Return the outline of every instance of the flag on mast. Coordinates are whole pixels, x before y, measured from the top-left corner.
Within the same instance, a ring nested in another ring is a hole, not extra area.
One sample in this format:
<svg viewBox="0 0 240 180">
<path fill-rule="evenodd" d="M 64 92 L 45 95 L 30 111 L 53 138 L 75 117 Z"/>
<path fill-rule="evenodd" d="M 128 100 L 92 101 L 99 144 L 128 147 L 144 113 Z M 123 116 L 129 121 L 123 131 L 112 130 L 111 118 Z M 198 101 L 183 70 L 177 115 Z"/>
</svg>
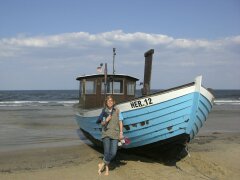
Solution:
<svg viewBox="0 0 240 180">
<path fill-rule="evenodd" d="M 99 74 L 102 73 L 102 66 L 98 66 L 100 67 L 97 67 L 97 71 Z"/>
<path fill-rule="evenodd" d="M 97 67 L 97 70 L 98 74 L 104 73 L 103 72 L 103 63 L 101 63 L 100 66 Z"/>
</svg>

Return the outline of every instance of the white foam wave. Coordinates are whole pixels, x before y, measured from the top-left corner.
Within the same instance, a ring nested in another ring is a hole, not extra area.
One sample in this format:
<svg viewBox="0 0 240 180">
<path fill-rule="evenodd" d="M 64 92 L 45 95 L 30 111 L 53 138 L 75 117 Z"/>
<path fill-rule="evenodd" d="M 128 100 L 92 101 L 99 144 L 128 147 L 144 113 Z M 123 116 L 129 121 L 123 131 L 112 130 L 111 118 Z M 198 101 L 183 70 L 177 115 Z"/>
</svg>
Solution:
<svg viewBox="0 0 240 180">
<path fill-rule="evenodd" d="M 222 104 L 231 105 L 240 105 L 240 100 L 236 100 L 224 99 L 217 99 L 213 101 L 215 102 L 214 103 L 218 105 L 224 105 Z"/>
<path fill-rule="evenodd" d="M 0 101 L 0 107 L 13 107 L 30 106 L 72 106 L 80 101 L 76 100 L 70 100 L 68 101 Z M 214 102 L 214 104 L 219 105 L 224 105 L 222 104 L 229 105 L 240 105 L 240 100 L 221 99 L 215 99 Z"/>
<path fill-rule="evenodd" d="M 68 101 L 4 101 L 0 102 L 0 106 L 4 106 L 11 107 L 11 106 L 15 107 L 20 106 L 18 107 L 23 106 L 73 106 L 71 105 L 75 104 L 79 102 L 76 100 L 72 100 Z"/>
</svg>

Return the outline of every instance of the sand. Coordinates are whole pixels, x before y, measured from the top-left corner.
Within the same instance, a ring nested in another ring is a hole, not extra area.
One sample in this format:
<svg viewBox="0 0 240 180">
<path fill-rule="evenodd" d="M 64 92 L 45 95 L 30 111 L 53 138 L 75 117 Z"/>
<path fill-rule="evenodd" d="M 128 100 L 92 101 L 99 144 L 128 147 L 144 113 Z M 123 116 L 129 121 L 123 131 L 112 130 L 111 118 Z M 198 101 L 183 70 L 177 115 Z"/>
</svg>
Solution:
<svg viewBox="0 0 240 180">
<path fill-rule="evenodd" d="M 85 144 L 78 145 L 67 147 L 43 148 L 21 151 L 0 153 L 0 167 L 1 171 L 0 175 L 0 179 L 32 179 L 36 180 L 41 179 L 114 179 L 116 180 L 121 179 L 230 179 L 239 179 L 240 175 L 240 133 L 212 133 L 212 134 L 197 137 L 193 142 L 189 144 L 189 149 L 190 155 L 172 165 L 167 165 L 157 157 L 153 158 L 149 158 L 142 156 L 120 152 L 118 156 L 119 161 L 116 162 L 111 168 L 109 177 L 105 177 L 103 173 L 100 177 L 97 173 L 97 163 L 101 161 L 102 155 L 99 151 Z"/>
<path fill-rule="evenodd" d="M 168 163 L 160 158 L 156 155 L 152 155 L 151 157 L 123 152 L 119 152 L 117 160 L 111 167 L 109 176 L 98 175 L 97 170 L 97 164 L 101 162 L 102 156 L 101 150 L 96 149 L 89 145 L 81 143 L 79 139 L 79 144 L 55 147 L 46 147 L 0 152 L 0 179 L 6 180 L 31 179 L 37 180 L 44 179 L 88 179 L 111 179 L 118 180 L 125 179 L 136 180 L 146 180 L 156 179 L 167 180 L 171 179 L 182 180 L 194 179 L 219 180 L 229 179 L 234 180 L 240 179 L 240 129 L 239 131 L 240 116 L 239 109 L 228 111 L 224 111 L 218 108 L 210 116 L 206 125 L 195 139 L 188 145 L 190 154 L 183 159 L 175 163 Z M 218 128 L 218 132 L 213 130 Z"/>
</svg>

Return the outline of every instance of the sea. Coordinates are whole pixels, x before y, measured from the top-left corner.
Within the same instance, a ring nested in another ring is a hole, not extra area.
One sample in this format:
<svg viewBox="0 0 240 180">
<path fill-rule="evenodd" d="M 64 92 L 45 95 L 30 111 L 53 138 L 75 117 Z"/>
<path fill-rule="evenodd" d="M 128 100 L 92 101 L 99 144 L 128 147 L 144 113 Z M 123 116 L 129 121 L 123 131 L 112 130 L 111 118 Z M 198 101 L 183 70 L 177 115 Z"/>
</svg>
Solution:
<svg viewBox="0 0 240 180">
<path fill-rule="evenodd" d="M 78 103 L 79 91 L 77 90 L 13 90 L 9 91 L 0 91 L 0 107 L 17 107 L 30 106 L 34 107 L 39 106 L 72 106 L 77 103 Z M 215 105 L 240 105 L 240 90 L 213 90 L 213 93 L 215 97 L 214 101 Z M 136 95 L 137 97 L 141 95 L 141 90 L 136 90 Z M 152 92 L 156 92 L 160 90 L 154 89 L 156 90 L 152 90 Z"/>
<path fill-rule="evenodd" d="M 9 91 L 0 91 L 0 152 L 11 151 L 15 151 L 25 149 L 50 147 L 54 147 L 74 145 L 79 145 L 82 143 L 90 143 L 83 137 L 75 120 L 75 113 L 78 111 L 74 105 L 78 103 L 79 91 L 77 90 L 13 90 Z M 218 106 L 224 109 L 240 109 L 240 90 L 212 90 L 215 97 L 214 106 Z M 140 96 L 141 90 L 136 90 L 136 96 Z"/>
</svg>

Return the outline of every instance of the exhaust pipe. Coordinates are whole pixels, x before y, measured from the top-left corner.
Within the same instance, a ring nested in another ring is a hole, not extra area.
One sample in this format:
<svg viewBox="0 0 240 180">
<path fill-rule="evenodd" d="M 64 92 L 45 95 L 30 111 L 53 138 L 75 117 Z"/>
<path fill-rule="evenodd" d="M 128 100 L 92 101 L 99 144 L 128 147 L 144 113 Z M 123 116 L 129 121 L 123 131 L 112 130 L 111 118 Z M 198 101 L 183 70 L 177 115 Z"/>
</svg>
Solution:
<svg viewBox="0 0 240 180">
<path fill-rule="evenodd" d="M 145 62 L 144 77 L 144 82 L 142 90 L 142 95 L 149 95 L 150 93 L 150 85 L 151 79 L 152 63 L 152 58 L 154 53 L 154 49 L 150 49 L 150 50 L 144 53 L 145 58 Z"/>
</svg>

